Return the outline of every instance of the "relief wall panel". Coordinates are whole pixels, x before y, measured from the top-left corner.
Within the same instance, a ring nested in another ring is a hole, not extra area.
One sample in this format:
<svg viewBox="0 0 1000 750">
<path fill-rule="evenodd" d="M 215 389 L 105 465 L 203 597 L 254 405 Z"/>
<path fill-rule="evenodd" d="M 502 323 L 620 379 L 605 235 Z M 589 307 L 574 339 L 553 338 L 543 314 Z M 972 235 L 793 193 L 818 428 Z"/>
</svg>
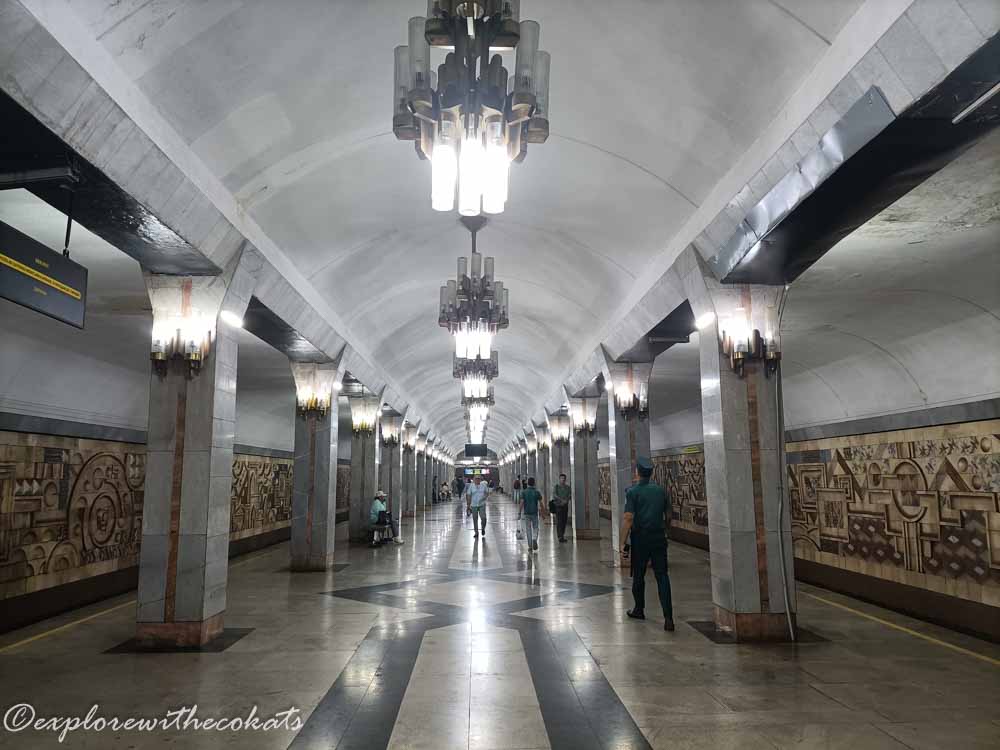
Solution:
<svg viewBox="0 0 1000 750">
<path fill-rule="evenodd" d="M 787 477 L 795 557 L 1000 608 L 1000 420 L 786 443 Z M 704 453 L 695 446 L 680 453 L 654 452 L 654 480 L 671 491 L 673 525 L 695 533 L 708 535 L 708 502 L 705 492 Z"/>
<path fill-rule="evenodd" d="M 0 431 L 0 600 L 136 566 L 141 536 L 146 446 L 137 444 Z M 237 453 L 234 457 L 230 518 L 231 541 L 290 526 L 293 460 Z"/>
</svg>

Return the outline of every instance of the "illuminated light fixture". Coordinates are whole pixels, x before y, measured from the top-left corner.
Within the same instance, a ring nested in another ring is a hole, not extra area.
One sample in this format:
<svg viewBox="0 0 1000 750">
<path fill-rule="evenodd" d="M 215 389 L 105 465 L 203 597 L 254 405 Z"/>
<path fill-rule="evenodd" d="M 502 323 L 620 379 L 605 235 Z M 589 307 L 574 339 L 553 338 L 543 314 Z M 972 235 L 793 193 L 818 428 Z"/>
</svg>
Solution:
<svg viewBox="0 0 1000 750">
<path fill-rule="evenodd" d="M 228 325 L 235 328 L 242 328 L 244 322 L 242 317 L 231 311 L 227 310 L 222 310 L 219 315 L 220 319 Z"/>
<path fill-rule="evenodd" d="M 549 82 L 551 62 L 549 54 L 538 49 L 540 26 L 536 21 L 520 21 L 520 0 L 428 0 L 426 17 L 413 17 L 408 21 L 408 45 L 395 47 L 393 131 L 398 140 L 414 140 L 418 157 L 431 161 L 431 201 L 434 211 L 454 211 L 456 187 L 458 194 L 458 210 L 463 216 L 502 212 L 508 197 L 510 163 L 525 159 L 528 143 L 544 143 L 549 134 Z M 508 86 L 509 74 L 498 51 L 516 49 L 514 77 Z M 430 68 L 430 47 L 449 50 L 434 75 Z"/>
<path fill-rule="evenodd" d="M 548 423 L 550 436 L 553 444 L 563 444 L 569 442 L 571 426 L 569 416 L 564 414 L 548 415 Z"/>
<path fill-rule="evenodd" d="M 751 327 L 746 311 L 741 307 L 734 310 L 732 315 L 721 321 L 719 329 L 719 343 L 721 352 L 729 357 L 731 368 L 740 378 L 744 376 L 747 362 L 758 360 L 763 361 L 765 377 L 768 377 L 776 371 L 781 359 L 781 349 L 777 307 L 770 306 L 765 310 L 764 323 L 765 334 L 761 336 L 759 329 Z"/>
<path fill-rule="evenodd" d="M 710 311 L 699 316 L 695 321 L 695 325 L 698 330 L 703 330 L 713 322 L 715 321 L 716 317 L 715 313 Z"/>
<path fill-rule="evenodd" d="M 576 434 L 593 434 L 596 430 L 597 414 L 599 398 L 577 398 L 572 400 L 570 407 L 570 416 L 572 428 Z"/>
<path fill-rule="evenodd" d="M 402 430 L 403 419 L 402 415 L 396 414 L 390 415 L 384 414 L 380 420 L 380 428 L 382 444 L 387 447 L 393 447 L 399 444 Z M 385 411 L 385 406 L 382 410 Z"/>
<path fill-rule="evenodd" d="M 309 363 L 292 362 L 291 367 L 296 388 L 296 408 L 298 415 L 304 418 L 314 417 L 320 419 L 324 418 L 331 408 L 332 394 L 339 382 L 336 368 Z"/>
<path fill-rule="evenodd" d="M 645 419 L 648 415 L 648 385 L 645 381 L 639 384 L 638 392 L 634 392 L 632 387 L 626 383 L 620 383 L 614 387 L 613 393 L 616 405 L 626 421 L 633 418 Z"/>
<path fill-rule="evenodd" d="M 351 412 L 353 433 L 360 436 L 373 434 L 378 420 L 380 411 L 378 398 L 372 395 L 364 395 L 349 398 Z"/>
<path fill-rule="evenodd" d="M 215 334 L 215 326 L 210 317 L 192 309 L 186 316 L 155 315 L 151 335 L 150 357 L 154 368 L 161 376 L 166 374 L 170 360 L 177 359 L 186 363 L 188 376 L 192 377 L 199 372 L 203 361 L 209 354 Z"/>
</svg>

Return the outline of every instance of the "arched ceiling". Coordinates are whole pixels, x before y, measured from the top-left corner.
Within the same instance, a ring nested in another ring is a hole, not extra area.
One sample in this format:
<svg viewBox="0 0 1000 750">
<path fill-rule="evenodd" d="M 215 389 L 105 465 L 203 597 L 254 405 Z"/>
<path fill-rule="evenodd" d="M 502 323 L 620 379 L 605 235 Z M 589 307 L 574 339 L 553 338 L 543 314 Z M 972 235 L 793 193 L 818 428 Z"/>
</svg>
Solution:
<svg viewBox="0 0 1000 750">
<path fill-rule="evenodd" d="M 468 237 L 453 215 L 434 214 L 429 205 L 429 165 L 391 135 L 392 48 L 406 41 L 406 20 L 425 11 L 424 0 L 286 3 L 74 0 L 73 9 L 120 67 L 339 315 L 420 410 L 431 415 L 447 443 L 456 447 L 466 440 L 458 386 L 451 376 L 451 341 L 436 324 L 437 288 L 454 273 L 455 257 L 468 252 Z M 497 258 L 497 275 L 511 290 L 511 327 L 498 338 L 501 374 L 487 440 L 495 447 L 505 444 L 559 379 L 569 359 L 606 321 L 644 268 L 775 115 L 819 59 L 862 0 L 746 0 L 742 2 L 523 0 L 521 16 L 541 22 L 541 46 L 552 53 L 551 136 L 545 145 L 531 146 L 526 162 L 513 168 L 508 209 L 481 233 L 481 250 Z"/>
<path fill-rule="evenodd" d="M 786 427 L 797 428 L 1000 397 L 1000 228 L 1000 132 L 999 128 L 946 167 L 843 240 L 801 276 L 789 289 L 782 327 L 782 363 Z M 651 380 L 650 411 L 654 418 L 667 420 L 690 407 L 700 409 L 698 348 L 692 343 L 673 347 L 656 359 Z M 697 443 L 701 431 L 680 441 Z"/>
</svg>

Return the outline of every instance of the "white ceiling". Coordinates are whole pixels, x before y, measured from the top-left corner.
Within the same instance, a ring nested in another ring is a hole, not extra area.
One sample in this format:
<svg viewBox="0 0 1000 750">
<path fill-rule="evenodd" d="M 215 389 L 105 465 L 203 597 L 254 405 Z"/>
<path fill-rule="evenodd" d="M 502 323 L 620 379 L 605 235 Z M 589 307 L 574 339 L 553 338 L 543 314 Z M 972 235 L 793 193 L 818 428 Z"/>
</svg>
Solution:
<svg viewBox="0 0 1000 750">
<path fill-rule="evenodd" d="M 468 236 L 451 215 L 434 214 L 429 207 L 429 167 L 391 135 L 392 49 L 406 41 L 406 18 L 424 12 L 424 0 L 361 2 L 298 0 L 294 2 L 78 0 L 72 6 L 118 64 L 312 284 L 412 401 L 431 414 L 447 443 L 460 446 L 465 438 L 458 386 L 451 377 L 449 337 L 435 325 L 438 288 L 454 271 L 455 256 L 468 252 Z M 588 338 L 605 323 L 646 264 L 658 253 L 799 85 L 858 6 L 861 0 L 617 1 L 524 0 L 521 15 L 541 21 L 541 46 L 552 53 L 551 138 L 512 171 L 509 208 L 481 234 L 481 249 L 497 257 L 497 275 L 511 290 L 511 327 L 499 337 L 501 375 L 488 441 L 504 445 Z"/>
<path fill-rule="evenodd" d="M 788 427 L 807 426 L 1000 396 L 1000 202 L 1000 129 L 836 245 L 790 287 L 782 326 L 785 420 Z M 651 383 L 651 410 L 657 418 L 700 406 L 698 349 L 695 336 L 690 344 L 672 347 L 655 361 Z"/>
</svg>

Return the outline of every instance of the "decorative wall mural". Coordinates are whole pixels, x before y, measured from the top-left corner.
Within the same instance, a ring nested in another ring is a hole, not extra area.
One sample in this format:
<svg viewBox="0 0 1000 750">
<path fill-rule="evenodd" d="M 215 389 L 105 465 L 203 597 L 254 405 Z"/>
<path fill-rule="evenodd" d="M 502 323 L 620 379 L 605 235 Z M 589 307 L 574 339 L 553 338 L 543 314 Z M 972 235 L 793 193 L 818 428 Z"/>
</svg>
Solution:
<svg viewBox="0 0 1000 750">
<path fill-rule="evenodd" d="M 337 471 L 337 511 L 348 511 L 350 506 L 350 478 L 351 474 L 349 462 L 345 464 L 338 464 Z"/>
<path fill-rule="evenodd" d="M 611 510 L 611 473 L 610 462 L 605 460 L 598 463 L 598 487 L 599 509 L 600 513 L 608 518 Z"/>
<path fill-rule="evenodd" d="M 912 430 L 792 443 L 787 445 L 788 479 L 796 556 L 870 575 L 1000 606 L 1000 420 Z"/>
<path fill-rule="evenodd" d="M 138 562 L 145 476 L 145 445 L 0 431 L 0 600 L 135 566 Z M 230 539 L 239 539 L 290 525 L 293 460 L 262 456 L 238 454 L 234 457 Z"/>
<path fill-rule="evenodd" d="M 654 471 L 653 481 L 666 489 L 672 501 L 672 525 L 692 532 L 707 534 L 708 518 L 707 499 L 705 489 L 705 474 L 704 453 L 699 450 L 675 454 L 662 454 L 653 456 Z"/>
<path fill-rule="evenodd" d="M 789 497 L 795 557 L 1000 607 L 1000 419 L 946 426 L 791 443 L 786 445 Z M 671 491 L 674 525 L 696 533 L 708 535 L 708 504 L 705 487 L 704 453 L 654 454 L 654 480 Z M 610 507 L 610 472 L 607 463 L 600 466 L 601 508 Z"/>
<path fill-rule="evenodd" d="M 230 539 L 239 539 L 290 526 L 292 495 L 292 470 L 295 462 L 291 459 L 245 454 L 235 454 L 233 464 L 233 480 L 231 496 L 230 529 Z"/>
</svg>

